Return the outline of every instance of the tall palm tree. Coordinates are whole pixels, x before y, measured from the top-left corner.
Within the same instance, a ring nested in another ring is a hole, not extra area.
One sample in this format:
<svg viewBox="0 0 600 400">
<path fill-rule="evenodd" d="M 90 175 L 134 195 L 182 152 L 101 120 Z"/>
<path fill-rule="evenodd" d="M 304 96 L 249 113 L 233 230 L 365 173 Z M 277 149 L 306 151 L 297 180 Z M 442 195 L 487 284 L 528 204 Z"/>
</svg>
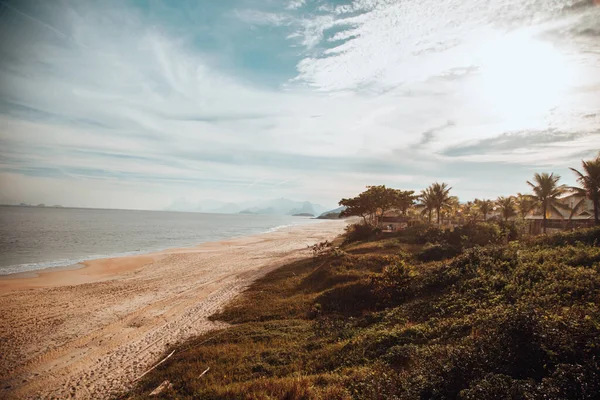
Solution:
<svg viewBox="0 0 600 400">
<path fill-rule="evenodd" d="M 569 209 L 565 205 L 561 204 L 558 200 L 561 195 L 565 193 L 566 189 L 565 185 L 559 185 L 560 176 L 546 173 L 534 173 L 534 183 L 527 181 L 527 183 L 531 186 L 533 193 L 533 197 L 537 200 L 538 204 L 541 209 L 543 217 L 543 233 L 546 233 L 547 212 L 552 211 L 556 213 L 562 218 L 562 215 L 558 209 Z"/>
<path fill-rule="evenodd" d="M 452 196 L 449 195 L 449 193 L 452 188 L 445 183 L 441 183 L 435 182 L 429 188 L 434 198 L 434 203 L 437 216 L 437 224 L 439 225 L 441 221 L 441 213 L 442 209 L 445 209 L 451 205 L 452 201 Z"/>
<path fill-rule="evenodd" d="M 416 207 L 422 208 L 421 215 L 423 216 L 428 215 L 428 222 L 431 223 L 432 213 L 435 208 L 435 199 L 434 195 L 431 190 L 431 186 L 426 189 L 421 191 L 419 198 L 419 203 Z"/>
<path fill-rule="evenodd" d="M 492 211 L 493 207 L 493 202 L 490 200 L 482 199 L 484 200 L 475 199 L 475 202 L 478 206 L 479 210 L 483 216 L 483 220 L 486 221 L 487 219 L 487 215 Z"/>
<path fill-rule="evenodd" d="M 526 217 L 535 207 L 535 200 L 533 196 L 519 193 L 517 193 L 516 204 L 517 209 L 519 214 L 524 221 Z"/>
<path fill-rule="evenodd" d="M 514 197 L 511 196 L 507 197 L 501 196 L 495 201 L 501 214 L 502 218 L 505 222 L 510 218 L 516 215 Z"/>
<path fill-rule="evenodd" d="M 586 161 L 582 160 L 582 167 L 583 173 L 574 168 L 570 168 L 577 176 L 577 180 L 581 187 L 570 187 L 569 189 L 574 191 L 577 195 L 583 198 L 574 206 L 572 214 L 574 213 L 582 208 L 586 199 L 590 199 L 592 201 L 594 209 L 594 221 L 595 225 L 599 225 L 600 193 L 600 152 L 595 159 Z"/>
</svg>

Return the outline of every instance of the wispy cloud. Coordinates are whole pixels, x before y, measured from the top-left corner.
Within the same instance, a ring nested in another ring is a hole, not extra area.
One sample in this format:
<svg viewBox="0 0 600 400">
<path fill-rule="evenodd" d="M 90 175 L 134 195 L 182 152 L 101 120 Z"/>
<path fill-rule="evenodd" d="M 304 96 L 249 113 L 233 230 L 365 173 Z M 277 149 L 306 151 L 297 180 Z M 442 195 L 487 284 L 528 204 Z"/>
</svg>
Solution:
<svg viewBox="0 0 600 400">
<path fill-rule="evenodd" d="M 600 55 L 593 33 L 600 9 L 583 7 L 566 10 L 542 0 L 528 7 L 514 0 L 485 4 L 472 0 L 447 3 L 356 0 L 342 5 L 317 1 L 257 2 L 246 0 L 231 6 L 214 3 L 181 2 L 176 6 L 160 1 L 145 9 L 126 2 L 0 2 L 0 184 L 14 201 L 49 201 L 61 197 L 51 187 L 60 188 L 65 203 L 100 206 L 109 200 L 82 194 L 95 183 L 125 206 L 162 207 L 177 197 L 243 198 L 286 195 L 331 204 L 372 182 L 421 188 L 429 179 L 453 179 L 459 194 L 468 195 L 485 185 L 479 175 L 510 164 L 515 176 L 531 174 L 530 165 L 551 166 L 545 159 L 552 155 L 563 167 L 598 148 L 597 121 Z M 500 57 L 526 57 L 528 48 L 564 67 L 562 76 L 577 75 L 577 79 L 552 82 L 557 91 L 547 91 L 543 85 L 553 74 L 541 73 L 534 79 L 519 75 L 520 65 L 506 65 L 513 75 L 507 85 L 496 84 L 504 69 L 494 67 Z M 511 45 L 522 40 L 528 47 L 513 54 Z M 488 43 L 496 43 L 503 54 L 490 53 Z M 535 14 L 541 22 L 532 29 L 530 16 Z M 519 184 L 507 178 L 501 190 Z M 536 90 L 545 96 L 534 102 Z"/>
</svg>

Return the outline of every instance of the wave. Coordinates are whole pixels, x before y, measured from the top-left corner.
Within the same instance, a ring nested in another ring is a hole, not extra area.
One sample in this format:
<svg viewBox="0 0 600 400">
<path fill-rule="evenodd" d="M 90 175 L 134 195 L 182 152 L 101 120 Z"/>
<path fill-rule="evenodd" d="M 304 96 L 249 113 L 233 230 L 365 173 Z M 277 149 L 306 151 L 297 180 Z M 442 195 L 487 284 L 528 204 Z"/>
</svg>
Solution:
<svg viewBox="0 0 600 400">
<path fill-rule="evenodd" d="M 283 229 L 295 226 L 297 225 L 291 224 L 287 224 L 285 225 L 279 225 L 271 228 L 265 231 L 261 232 L 262 233 L 269 233 L 277 231 Z"/>
<path fill-rule="evenodd" d="M 0 267 L 0 276 L 10 275 L 14 274 L 32 272 L 54 268 L 74 266 L 83 262 L 93 260 L 128 256 L 148 253 L 153 251 L 144 252 L 138 251 L 134 251 L 130 252 L 108 255 L 92 255 L 78 258 L 68 259 L 63 259 L 45 262 L 29 263 L 6 266 Z"/>
</svg>

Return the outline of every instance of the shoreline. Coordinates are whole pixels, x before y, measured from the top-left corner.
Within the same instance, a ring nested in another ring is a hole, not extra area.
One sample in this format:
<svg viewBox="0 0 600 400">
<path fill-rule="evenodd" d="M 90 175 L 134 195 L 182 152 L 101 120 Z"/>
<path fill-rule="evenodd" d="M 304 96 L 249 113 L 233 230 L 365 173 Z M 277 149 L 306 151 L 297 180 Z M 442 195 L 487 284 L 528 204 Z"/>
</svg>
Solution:
<svg viewBox="0 0 600 400">
<path fill-rule="evenodd" d="M 152 263 L 156 257 L 174 252 L 192 252 L 208 244 L 218 244 L 224 241 L 239 239 L 259 235 L 264 235 L 286 229 L 291 229 L 308 225 L 317 225 L 327 220 L 317 220 L 319 221 L 306 224 L 276 226 L 265 231 L 246 235 L 234 236 L 202 242 L 188 246 L 178 246 L 155 250 L 147 250 L 117 253 L 112 255 L 86 256 L 80 257 L 80 261 L 69 264 L 59 265 L 25 271 L 6 274 L 0 274 L 0 295 L 13 290 L 20 290 L 28 288 L 35 288 L 56 286 L 67 284 L 89 283 L 96 281 L 92 276 L 98 276 L 104 268 L 114 265 L 115 260 L 127 260 L 130 268 L 115 268 L 122 272 L 142 268 L 148 263 Z M 73 273 L 73 283 L 66 282 L 64 279 L 54 282 L 53 279 L 65 271 L 79 271 L 87 270 Z M 148 257 L 152 258 L 142 265 L 132 258 Z M 22 265 L 53 263 L 55 261 L 46 261 L 48 262 L 17 264 Z M 33 281 L 39 277 L 39 281 L 46 280 L 51 283 L 43 284 Z"/>
<path fill-rule="evenodd" d="M 38 276 L 0 279 L 0 352 L 3 356 L 0 368 L 0 398 L 107 398 L 129 387 L 132 381 L 156 361 L 169 345 L 225 325 L 209 321 L 209 317 L 253 282 L 268 272 L 290 262 L 311 256 L 307 246 L 325 240 L 330 240 L 342 233 L 348 221 L 338 220 L 321 223 L 298 225 L 271 232 L 205 243 L 191 248 L 176 248 L 150 254 L 86 261 L 82 268 L 39 272 Z"/>
</svg>

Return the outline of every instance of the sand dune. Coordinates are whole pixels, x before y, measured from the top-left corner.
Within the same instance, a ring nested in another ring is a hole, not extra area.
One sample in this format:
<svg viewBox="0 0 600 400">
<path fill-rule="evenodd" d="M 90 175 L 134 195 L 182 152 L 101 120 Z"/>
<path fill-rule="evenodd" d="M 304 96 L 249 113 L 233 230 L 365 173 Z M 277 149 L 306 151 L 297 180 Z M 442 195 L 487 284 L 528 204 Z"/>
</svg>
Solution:
<svg viewBox="0 0 600 400">
<path fill-rule="evenodd" d="M 261 275 L 283 264 L 310 255 L 305 246 L 333 237 L 342 232 L 346 224 L 342 221 L 325 221 L 321 223 L 289 228 L 271 233 L 213 243 L 207 243 L 191 249 L 176 249 L 149 255 L 90 261 L 82 269 L 44 272 L 34 277 L 7 278 L 0 280 L 0 398 L 105 398 L 128 387 L 132 381 L 160 358 L 170 344 L 221 326 L 206 319 Z"/>
</svg>

